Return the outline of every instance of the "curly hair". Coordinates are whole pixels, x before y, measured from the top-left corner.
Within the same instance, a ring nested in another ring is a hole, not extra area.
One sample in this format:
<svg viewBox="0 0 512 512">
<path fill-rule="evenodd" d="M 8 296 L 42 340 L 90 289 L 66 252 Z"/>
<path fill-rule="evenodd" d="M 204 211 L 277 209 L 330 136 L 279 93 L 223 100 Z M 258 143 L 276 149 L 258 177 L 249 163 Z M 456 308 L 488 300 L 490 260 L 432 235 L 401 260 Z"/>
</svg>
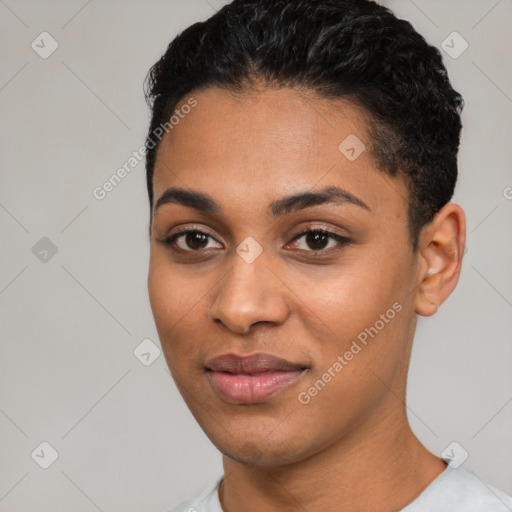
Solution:
<svg viewBox="0 0 512 512">
<path fill-rule="evenodd" d="M 461 127 L 462 96 L 452 88 L 439 50 L 428 44 L 409 22 L 399 19 L 388 9 L 371 0 L 234 0 L 205 21 L 193 24 L 172 40 L 163 56 L 149 71 L 145 84 L 146 100 L 153 113 L 146 142 L 146 162 L 147 184 L 151 210 L 153 206 L 153 176 L 158 144 L 148 143 L 154 130 L 169 119 L 180 100 L 191 92 L 215 86 L 234 91 L 252 90 L 259 84 L 275 88 L 286 87 L 314 91 L 328 98 L 345 98 L 364 108 L 371 118 L 368 128 L 371 152 L 379 170 L 391 176 L 404 176 L 409 190 L 408 225 L 412 248 L 417 251 L 419 232 L 452 197 L 457 179 L 457 157 Z"/>
</svg>

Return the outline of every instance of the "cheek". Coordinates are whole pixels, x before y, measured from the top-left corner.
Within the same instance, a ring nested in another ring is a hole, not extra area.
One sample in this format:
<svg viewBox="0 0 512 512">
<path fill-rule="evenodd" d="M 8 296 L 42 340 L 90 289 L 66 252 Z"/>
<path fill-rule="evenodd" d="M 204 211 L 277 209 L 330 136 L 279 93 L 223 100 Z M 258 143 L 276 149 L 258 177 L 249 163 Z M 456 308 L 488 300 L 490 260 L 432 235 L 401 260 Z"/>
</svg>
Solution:
<svg viewBox="0 0 512 512">
<path fill-rule="evenodd" d="M 208 317 L 208 307 L 212 299 L 211 291 L 219 277 L 214 273 L 197 277 L 192 269 L 183 268 L 170 264 L 165 254 L 158 254 L 156 250 L 150 260 L 148 279 L 148 290 L 150 303 L 155 323 L 165 359 L 173 377 L 178 385 L 184 386 L 188 389 L 196 389 L 204 370 L 202 364 L 207 356 L 211 334 L 209 328 L 211 321 Z"/>
<path fill-rule="evenodd" d="M 178 314 L 176 307 L 179 303 L 176 296 L 176 283 L 172 284 L 172 276 L 167 272 L 162 264 L 152 254 L 150 262 L 148 278 L 148 291 L 150 304 L 155 321 L 158 330 L 171 326 L 174 322 L 174 317 Z"/>
<path fill-rule="evenodd" d="M 321 268 L 302 274 L 298 273 L 290 279 L 295 294 L 300 300 L 296 301 L 296 305 L 301 305 L 303 315 L 318 319 L 332 336 L 339 339 L 345 339 L 353 337 L 379 319 L 379 315 L 386 312 L 401 295 L 402 284 L 394 277 L 395 271 L 389 268 L 375 258 L 358 258 L 355 253 L 352 258 L 347 258 L 343 263 L 328 272 Z"/>
<path fill-rule="evenodd" d="M 319 343 L 316 351 L 319 363 L 309 377 L 297 391 L 298 411 L 304 431 L 323 432 L 317 441 L 325 442 L 339 435 L 341 431 L 350 432 L 354 422 L 369 416 L 389 399 L 392 403 L 395 395 L 390 390 L 400 397 L 401 391 L 395 384 L 400 385 L 407 366 L 407 326 L 409 321 L 404 309 L 397 311 L 393 309 L 386 317 L 389 323 L 381 323 L 380 308 L 375 308 L 377 315 L 368 312 L 364 314 L 340 316 L 335 333 L 336 337 L 332 338 L 328 344 Z"/>
<path fill-rule="evenodd" d="M 199 279 L 194 280 L 187 278 L 186 270 L 180 269 L 170 262 L 165 252 L 156 247 L 151 254 L 148 277 L 148 290 L 150 303 L 157 325 L 168 327 L 179 324 L 180 319 L 186 317 L 188 310 L 192 314 L 195 306 L 201 299 L 205 291 L 201 287 L 204 283 Z"/>
<path fill-rule="evenodd" d="M 186 342 L 194 338 L 183 333 L 192 317 L 197 315 L 195 308 L 200 307 L 203 294 L 200 290 L 191 287 L 177 272 L 173 272 L 167 264 L 152 257 L 150 263 L 148 278 L 148 291 L 150 304 L 164 354 L 171 367 L 172 361 L 179 358 L 186 357 L 191 351 Z"/>
<path fill-rule="evenodd" d="M 331 279 L 317 280 L 313 287 L 311 280 L 301 282 L 301 288 L 308 291 L 304 296 L 306 305 L 300 315 L 304 318 L 309 315 L 310 339 L 314 340 L 317 369 L 311 380 L 317 380 L 329 369 L 338 376 L 328 386 L 333 391 L 337 388 L 343 396 L 349 390 L 353 396 L 356 382 L 361 392 L 371 393 L 371 384 L 376 378 L 370 371 L 378 375 L 381 370 L 385 380 L 391 380 L 393 374 L 402 363 L 411 334 L 410 329 L 412 315 L 407 306 L 408 280 L 403 264 L 385 265 L 380 259 L 373 261 L 361 261 L 339 268 Z"/>
</svg>

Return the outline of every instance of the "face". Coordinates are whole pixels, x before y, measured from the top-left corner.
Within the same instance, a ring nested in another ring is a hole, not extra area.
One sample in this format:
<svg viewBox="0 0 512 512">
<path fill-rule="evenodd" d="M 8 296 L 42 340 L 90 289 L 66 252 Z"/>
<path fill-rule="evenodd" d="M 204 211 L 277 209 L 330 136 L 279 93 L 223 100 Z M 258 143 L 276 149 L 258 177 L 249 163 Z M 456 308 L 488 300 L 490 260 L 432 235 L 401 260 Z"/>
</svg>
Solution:
<svg viewBox="0 0 512 512">
<path fill-rule="evenodd" d="M 402 396 L 415 322 L 414 299 L 418 262 L 411 248 L 407 228 L 407 188 L 402 181 L 383 175 L 372 159 L 365 112 L 351 102 L 327 99 L 289 89 L 267 90 L 236 95 L 214 88 L 192 94 L 197 103 L 163 139 L 158 151 L 154 177 L 154 203 L 148 284 L 150 301 L 166 361 L 183 398 L 206 434 L 222 453 L 247 464 L 278 465 L 302 460 L 339 442 L 358 429 L 362 430 L 404 406 L 396 397 Z"/>
</svg>

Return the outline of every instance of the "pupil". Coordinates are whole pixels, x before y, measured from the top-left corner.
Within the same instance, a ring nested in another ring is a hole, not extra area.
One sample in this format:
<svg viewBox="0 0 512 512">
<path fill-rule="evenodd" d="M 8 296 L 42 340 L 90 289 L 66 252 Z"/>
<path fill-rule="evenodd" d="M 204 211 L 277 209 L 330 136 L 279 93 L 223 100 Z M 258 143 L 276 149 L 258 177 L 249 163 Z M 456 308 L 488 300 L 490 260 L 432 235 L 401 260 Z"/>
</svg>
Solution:
<svg viewBox="0 0 512 512">
<path fill-rule="evenodd" d="M 207 244 L 207 235 L 197 232 L 190 232 L 192 233 L 187 233 L 186 238 L 186 242 L 189 247 L 193 249 L 199 249 L 203 247 Z"/>
<path fill-rule="evenodd" d="M 311 232 L 306 235 L 306 240 L 311 249 L 320 249 L 324 248 L 329 237 L 325 234 L 320 232 Z"/>
</svg>

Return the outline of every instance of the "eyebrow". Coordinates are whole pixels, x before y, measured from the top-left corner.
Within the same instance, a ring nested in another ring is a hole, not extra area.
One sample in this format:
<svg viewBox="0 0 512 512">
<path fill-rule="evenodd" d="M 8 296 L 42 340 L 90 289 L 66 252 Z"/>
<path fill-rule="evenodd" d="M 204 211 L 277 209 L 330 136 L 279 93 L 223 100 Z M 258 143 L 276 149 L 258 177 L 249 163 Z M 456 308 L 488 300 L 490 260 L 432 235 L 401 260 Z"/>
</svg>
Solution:
<svg viewBox="0 0 512 512">
<path fill-rule="evenodd" d="M 289 213 L 322 204 L 348 204 L 357 206 L 367 210 L 371 211 L 370 207 L 362 200 L 342 188 L 335 186 L 328 186 L 315 192 L 309 191 L 301 192 L 281 198 L 270 203 L 267 212 L 270 216 L 275 217 L 281 216 Z M 178 204 L 204 212 L 214 214 L 220 214 L 222 209 L 218 203 L 210 196 L 201 192 L 193 191 L 181 188 L 173 187 L 164 191 L 156 203 L 155 207 L 155 211 L 163 205 L 170 203 Z"/>
</svg>

